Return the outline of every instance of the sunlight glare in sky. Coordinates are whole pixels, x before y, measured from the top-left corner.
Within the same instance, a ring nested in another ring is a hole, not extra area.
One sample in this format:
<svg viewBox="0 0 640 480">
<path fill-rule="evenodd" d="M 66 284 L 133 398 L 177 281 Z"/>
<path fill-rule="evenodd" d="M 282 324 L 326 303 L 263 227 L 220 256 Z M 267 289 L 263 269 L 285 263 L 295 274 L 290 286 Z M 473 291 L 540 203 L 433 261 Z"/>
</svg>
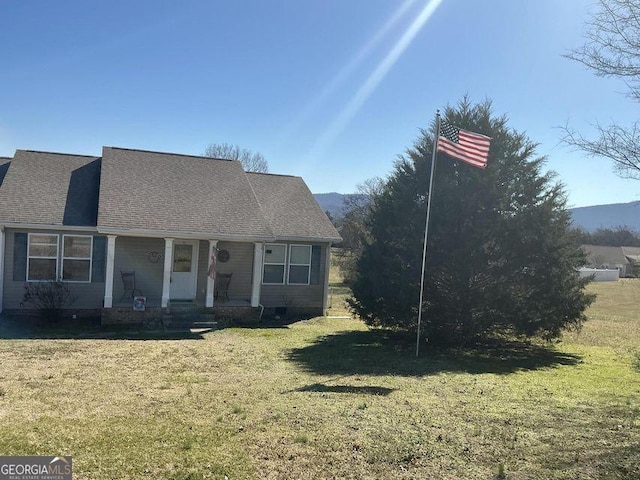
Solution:
<svg viewBox="0 0 640 480">
<path fill-rule="evenodd" d="M 308 105 L 303 110 L 284 130 L 281 138 L 281 142 L 286 142 L 297 130 L 301 128 L 303 123 L 308 120 L 347 79 L 351 77 L 362 63 L 374 50 L 378 45 L 399 22 L 410 8 L 415 4 L 417 0 L 405 0 L 405 1 L 366 44 L 362 47 L 355 57 L 345 65 Z"/>
<path fill-rule="evenodd" d="M 350 100 L 340 112 L 336 118 L 322 134 L 312 149 L 310 156 L 311 160 L 316 157 L 343 132 L 348 124 L 358 112 L 362 106 L 371 95 L 420 31 L 442 2 L 442 0 L 427 0 L 426 5 L 400 38 Z"/>
</svg>

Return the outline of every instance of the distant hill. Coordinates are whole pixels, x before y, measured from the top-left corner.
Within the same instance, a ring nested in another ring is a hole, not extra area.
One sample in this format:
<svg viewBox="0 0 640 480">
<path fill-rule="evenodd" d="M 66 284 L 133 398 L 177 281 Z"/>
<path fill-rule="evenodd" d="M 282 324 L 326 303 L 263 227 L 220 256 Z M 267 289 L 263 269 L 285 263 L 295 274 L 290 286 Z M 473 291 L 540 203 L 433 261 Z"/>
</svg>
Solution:
<svg viewBox="0 0 640 480">
<path fill-rule="evenodd" d="M 325 193 L 314 194 L 315 199 L 319 204 L 324 211 L 329 211 L 332 216 L 341 216 L 343 213 L 344 202 L 346 198 L 353 196 L 357 194 L 342 194 L 335 192 Z"/>
<path fill-rule="evenodd" d="M 614 228 L 620 226 L 626 226 L 632 230 L 640 231 L 640 201 L 634 201 L 634 202 L 581 207 L 570 209 L 575 226 L 580 227 L 589 232 L 593 232 L 599 228 Z M 323 210 L 330 212 L 333 217 L 343 215 L 344 200 L 358 194 L 343 194 L 332 192 L 328 193 L 313 194 Z"/>
<path fill-rule="evenodd" d="M 604 205 L 600 205 L 585 207 L 581 207 L 570 209 L 573 219 L 575 225 L 580 227 L 589 232 L 593 232 L 599 228 L 614 228 L 618 226 L 626 226 L 632 230 L 640 231 L 640 201 L 634 201 L 634 202 Z"/>
</svg>

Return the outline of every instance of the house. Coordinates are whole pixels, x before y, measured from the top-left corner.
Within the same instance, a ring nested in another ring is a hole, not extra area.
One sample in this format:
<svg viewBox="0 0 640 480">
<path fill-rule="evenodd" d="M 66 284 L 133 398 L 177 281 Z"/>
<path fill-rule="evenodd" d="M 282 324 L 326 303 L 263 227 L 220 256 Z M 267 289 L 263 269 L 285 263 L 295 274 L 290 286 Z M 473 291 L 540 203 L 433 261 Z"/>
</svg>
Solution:
<svg viewBox="0 0 640 480">
<path fill-rule="evenodd" d="M 635 276 L 635 271 L 636 265 L 640 264 L 640 247 L 628 247 L 626 246 L 620 247 L 593 245 L 582 245 L 582 249 L 586 253 L 587 259 L 587 267 L 599 269 L 618 269 L 620 277 L 630 277 Z"/>
<path fill-rule="evenodd" d="M 259 307 L 269 309 L 293 308 L 308 315 L 322 315 L 327 308 L 328 276 L 331 243 L 340 241 L 339 235 L 300 177 L 245 172 L 238 161 L 110 147 L 103 147 L 102 157 L 20 150 L 11 158 L 0 160 L 0 311 L 21 311 L 25 283 L 62 280 L 78 298 L 72 306 L 78 313 L 101 312 L 103 323 L 135 322 L 164 313 L 177 301 L 192 302 L 198 306 L 239 311 Z M 135 271 L 136 295 L 146 297 L 145 312 L 133 312 L 131 291 L 125 289 L 125 274 Z M 209 272 L 233 275 L 225 295 L 216 299 L 216 276 Z"/>
</svg>

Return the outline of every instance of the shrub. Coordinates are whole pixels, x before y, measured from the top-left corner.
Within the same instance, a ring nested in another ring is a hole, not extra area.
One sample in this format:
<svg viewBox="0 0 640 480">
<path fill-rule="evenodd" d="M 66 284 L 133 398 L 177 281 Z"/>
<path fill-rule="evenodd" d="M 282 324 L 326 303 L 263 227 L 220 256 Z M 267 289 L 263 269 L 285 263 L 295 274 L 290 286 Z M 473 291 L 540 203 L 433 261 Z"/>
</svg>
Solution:
<svg viewBox="0 0 640 480">
<path fill-rule="evenodd" d="M 73 304 L 77 298 L 70 290 L 66 284 L 60 281 L 53 281 L 49 282 L 42 282 L 26 283 L 22 304 L 30 304 L 38 310 L 43 319 L 51 323 L 58 321 L 60 319 L 63 309 Z"/>
</svg>

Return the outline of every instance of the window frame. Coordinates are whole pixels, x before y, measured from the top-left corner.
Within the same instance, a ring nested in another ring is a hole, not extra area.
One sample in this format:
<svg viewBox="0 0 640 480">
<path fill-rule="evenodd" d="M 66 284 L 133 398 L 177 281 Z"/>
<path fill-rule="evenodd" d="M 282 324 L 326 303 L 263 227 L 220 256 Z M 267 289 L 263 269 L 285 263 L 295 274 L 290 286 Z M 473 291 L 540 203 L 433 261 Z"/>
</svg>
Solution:
<svg viewBox="0 0 640 480">
<path fill-rule="evenodd" d="M 61 271 L 60 280 L 66 283 L 92 283 L 93 257 L 93 235 L 71 234 L 63 234 L 61 244 L 59 249 L 59 253 L 61 260 Z M 88 280 L 64 280 L 64 260 L 74 260 L 89 261 L 89 273 Z M 65 237 L 75 237 L 90 238 L 90 251 L 88 257 L 69 257 L 65 256 Z"/>
<path fill-rule="evenodd" d="M 312 260 L 312 245 L 300 244 L 289 244 L 289 253 L 287 257 L 288 262 L 287 265 L 287 285 L 310 285 L 311 268 Z M 293 247 L 303 247 L 308 249 L 308 263 L 292 263 L 291 258 L 291 254 L 293 250 Z M 307 277 L 306 282 L 301 282 L 291 283 L 290 279 L 292 266 L 307 267 Z"/>
<path fill-rule="evenodd" d="M 278 243 L 265 243 L 264 246 L 261 281 L 263 285 L 287 285 L 287 270 L 288 248 L 288 244 Z M 270 265 L 281 266 L 283 267 L 282 282 L 266 282 L 264 277 L 265 267 Z M 284 261 L 280 263 L 267 262 L 266 256 L 267 254 L 267 248 L 271 246 L 280 246 L 284 247 Z"/>
<path fill-rule="evenodd" d="M 60 234 L 54 233 L 44 233 L 28 232 L 27 239 L 27 256 L 25 278 L 27 282 L 47 282 L 58 281 L 60 268 L 59 262 L 60 250 Z M 55 274 L 53 279 L 31 279 L 29 274 L 30 270 L 30 263 L 31 259 L 56 260 Z M 51 256 L 35 256 L 31 255 L 31 240 L 32 236 L 46 236 L 55 237 L 56 253 L 55 257 Z"/>
</svg>

